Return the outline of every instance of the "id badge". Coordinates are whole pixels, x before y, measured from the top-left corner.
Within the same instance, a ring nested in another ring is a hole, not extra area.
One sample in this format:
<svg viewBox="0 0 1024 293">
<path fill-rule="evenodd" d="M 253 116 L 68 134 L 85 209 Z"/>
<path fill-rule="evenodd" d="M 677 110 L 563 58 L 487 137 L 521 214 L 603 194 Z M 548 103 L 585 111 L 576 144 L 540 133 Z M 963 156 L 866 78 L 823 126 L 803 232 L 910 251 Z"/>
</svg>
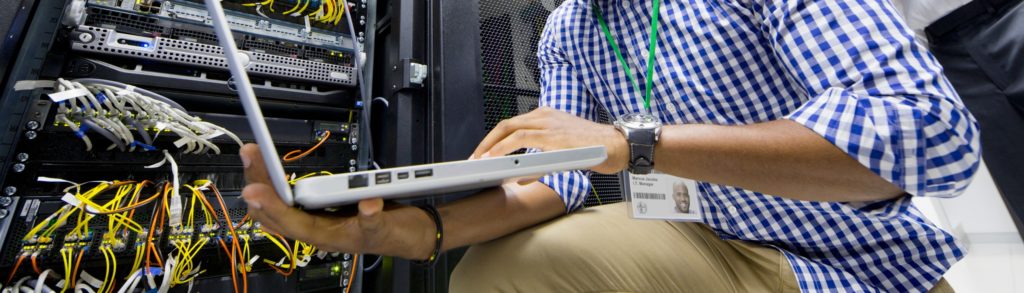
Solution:
<svg viewBox="0 0 1024 293">
<path fill-rule="evenodd" d="M 641 175 L 626 173 L 628 181 L 627 190 L 629 204 L 632 217 L 636 219 L 650 219 L 689 222 L 702 221 L 702 215 L 700 201 L 696 184 L 694 180 L 673 176 L 655 171 L 647 175 Z"/>
</svg>

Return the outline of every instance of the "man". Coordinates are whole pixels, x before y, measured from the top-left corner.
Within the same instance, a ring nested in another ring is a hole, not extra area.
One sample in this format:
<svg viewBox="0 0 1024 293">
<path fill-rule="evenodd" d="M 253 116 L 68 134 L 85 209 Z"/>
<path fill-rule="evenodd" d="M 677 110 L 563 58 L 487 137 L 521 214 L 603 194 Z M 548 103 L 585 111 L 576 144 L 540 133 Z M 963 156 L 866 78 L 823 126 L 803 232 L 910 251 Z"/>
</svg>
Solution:
<svg viewBox="0 0 1024 293">
<path fill-rule="evenodd" d="M 1010 207 L 1010 211 L 1017 219 L 1020 230 L 1024 232 L 1024 181 L 1018 179 L 1024 170 L 1024 92 L 1024 13 L 1024 0 L 897 0 L 893 2 L 903 12 L 908 24 L 917 34 L 920 40 L 927 43 L 936 57 L 944 67 L 944 71 L 962 98 L 964 103 L 977 119 L 984 134 L 981 138 L 986 163 L 999 191 Z"/>
<path fill-rule="evenodd" d="M 548 19 L 538 50 L 542 77 L 541 109 L 500 123 L 480 144 L 473 157 L 500 156 L 521 148 L 552 150 L 591 145 L 606 145 L 610 157 L 592 171 L 610 174 L 624 169 L 643 174 L 653 166 L 663 173 L 698 180 L 704 220 L 699 223 L 629 220 L 622 204 L 579 210 L 590 187 L 584 171 L 551 174 L 527 185 L 511 184 L 439 207 L 439 226 L 429 209 L 384 205 L 379 199 L 360 202 L 358 217 L 338 218 L 311 215 L 282 204 L 269 184 L 255 145 L 241 150 L 249 184 L 243 192 L 252 216 L 270 229 L 330 250 L 391 255 L 420 260 L 431 258 L 435 251 L 475 244 L 458 265 L 450 283 L 454 292 L 586 292 L 597 291 L 672 292 L 811 292 L 834 291 L 873 292 L 946 291 L 941 275 L 964 254 L 954 237 L 929 223 L 911 203 L 911 196 L 956 196 L 965 189 L 979 162 L 978 133 L 974 122 L 928 52 L 918 44 L 889 1 L 665 1 L 575 0 L 562 4 Z M 656 140 L 622 135 L 638 129 L 592 123 L 597 107 L 604 107 L 614 116 L 664 123 Z"/>
<path fill-rule="evenodd" d="M 690 213 L 690 196 L 688 188 L 684 183 L 681 182 L 673 184 L 673 197 L 675 204 L 675 211 L 679 213 Z"/>
</svg>

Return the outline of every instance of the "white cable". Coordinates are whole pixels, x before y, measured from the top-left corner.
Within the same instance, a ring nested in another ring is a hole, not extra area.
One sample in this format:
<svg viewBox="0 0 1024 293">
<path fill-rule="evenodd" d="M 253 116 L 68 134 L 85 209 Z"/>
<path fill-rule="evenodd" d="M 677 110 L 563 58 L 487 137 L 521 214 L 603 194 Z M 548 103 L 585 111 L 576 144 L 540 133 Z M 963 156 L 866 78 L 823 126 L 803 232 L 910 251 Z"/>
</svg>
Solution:
<svg viewBox="0 0 1024 293">
<path fill-rule="evenodd" d="M 170 286 L 172 275 L 170 272 L 172 272 L 176 264 L 176 260 L 169 253 L 165 264 L 164 271 L 164 276 L 162 279 L 160 286 L 157 291 L 159 293 L 166 293 Z"/>
<path fill-rule="evenodd" d="M 128 291 L 125 291 L 125 287 L 121 287 L 121 290 L 118 291 L 118 293 L 124 293 L 129 292 L 133 293 L 135 292 L 135 288 L 140 282 L 141 284 L 143 274 L 139 271 L 139 272 L 138 276 L 132 277 L 132 280 L 129 280 L 125 285 L 128 289 Z M 143 268 L 139 268 L 139 270 L 146 268 L 144 266 Z"/>
<path fill-rule="evenodd" d="M 139 268 L 134 274 L 133 272 L 132 278 L 127 281 L 117 293 L 121 293 L 134 292 L 136 287 L 141 281 L 144 274 L 143 270 L 149 268 Z"/>
<path fill-rule="evenodd" d="M 79 133 L 80 129 L 75 123 L 70 120 L 63 114 L 58 114 L 55 118 L 66 124 L 76 133 Z M 86 152 L 91 151 L 92 147 L 91 141 L 87 135 L 83 132 L 81 134 L 81 138 L 85 144 L 86 148 Z"/>
<path fill-rule="evenodd" d="M 190 115 L 177 104 L 166 98 L 154 93 L 116 82 L 94 79 L 80 79 L 73 81 L 59 79 L 56 85 L 58 92 L 74 89 L 86 89 L 88 94 L 70 99 L 59 105 L 59 112 L 91 119 L 96 125 L 105 130 L 129 147 L 129 151 L 134 150 L 139 140 L 129 126 L 141 127 L 124 121 L 134 121 L 144 127 L 162 123 L 168 126 L 160 128 L 170 130 L 184 139 L 176 146 L 185 149 L 185 153 L 201 154 L 210 151 L 220 155 L 220 148 L 207 139 L 223 134 L 229 137 L 240 146 L 244 144 L 238 136 L 222 127 L 203 121 L 198 117 Z M 141 139 L 151 144 L 159 136 L 159 132 L 151 139 Z M 101 93 L 106 97 L 101 103 L 95 94 Z M 140 134 L 147 130 L 141 129 Z"/>
<path fill-rule="evenodd" d="M 25 276 L 17 281 L 12 288 L 14 288 L 14 290 L 21 291 L 27 288 L 29 292 L 31 292 L 32 288 L 23 287 L 22 285 L 32 277 L 29 276 Z"/>
<path fill-rule="evenodd" d="M 43 286 L 44 288 L 45 286 L 45 282 L 47 275 L 54 271 L 50 269 L 47 269 L 41 273 L 37 281 L 35 286 L 34 293 L 42 293 Z M 47 291 L 51 291 L 53 290 L 49 290 Z"/>
<path fill-rule="evenodd" d="M 83 292 L 92 293 L 97 293 L 90 286 L 85 284 L 81 282 L 79 282 L 79 283 L 75 285 L 74 290 L 75 293 Z"/>
<path fill-rule="evenodd" d="M 180 186 L 179 179 L 179 172 L 177 163 L 167 150 L 163 150 L 163 153 L 166 159 L 171 165 L 173 186 L 172 196 L 169 208 L 168 220 L 171 227 L 180 226 L 182 221 L 182 202 L 179 193 Z"/>
</svg>

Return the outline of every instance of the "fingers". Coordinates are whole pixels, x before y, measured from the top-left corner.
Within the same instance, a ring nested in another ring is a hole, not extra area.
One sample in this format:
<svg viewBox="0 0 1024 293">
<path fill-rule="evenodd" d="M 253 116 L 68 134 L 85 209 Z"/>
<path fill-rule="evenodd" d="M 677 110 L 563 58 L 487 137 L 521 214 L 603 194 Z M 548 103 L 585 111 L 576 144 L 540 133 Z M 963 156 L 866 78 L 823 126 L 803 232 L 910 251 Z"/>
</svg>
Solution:
<svg viewBox="0 0 1024 293">
<path fill-rule="evenodd" d="M 324 244 L 323 237 L 328 236 L 337 237 L 326 231 L 334 224 L 334 219 L 311 215 L 300 210 L 286 205 L 277 195 L 272 186 L 266 183 L 250 183 L 243 189 L 242 195 L 249 207 L 250 216 L 269 229 L 277 232 L 289 238 L 301 240 L 317 244 Z"/>
<path fill-rule="evenodd" d="M 257 145 L 249 143 L 243 146 L 239 151 L 241 160 L 242 160 L 244 168 L 244 172 L 247 183 L 251 184 L 256 183 L 263 183 L 271 185 L 271 183 L 264 161 Z"/>
<path fill-rule="evenodd" d="M 517 184 L 522 185 L 528 185 L 533 183 L 539 181 L 539 180 L 541 176 L 530 176 L 528 177 L 524 177 L 516 178 L 516 180 Z"/>
<path fill-rule="evenodd" d="M 543 129 L 549 126 L 544 117 L 550 110 L 545 110 L 548 108 L 541 108 L 522 115 L 518 116 L 502 121 L 483 139 L 474 152 L 472 158 L 480 158 L 497 143 L 503 140 L 508 136 L 520 130 L 529 129 Z M 493 153 L 489 155 L 497 155 L 499 154 Z"/>
<path fill-rule="evenodd" d="M 508 154 L 523 148 L 535 148 L 543 151 L 547 145 L 545 142 L 545 131 L 541 130 L 519 130 L 507 136 L 499 142 L 495 144 L 483 153 L 488 154 L 491 156 L 500 156 Z"/>
<path fill-rule="evenodd" d="M 358 205 L 359 213 L 359 225 L 365 236 L 366 235 L 373 234 L 381 229 L 383 222 L 382 212 L 384 207 L 384 201 L 379 198 L 375 199 L 361 200 Z"/>
</svg>

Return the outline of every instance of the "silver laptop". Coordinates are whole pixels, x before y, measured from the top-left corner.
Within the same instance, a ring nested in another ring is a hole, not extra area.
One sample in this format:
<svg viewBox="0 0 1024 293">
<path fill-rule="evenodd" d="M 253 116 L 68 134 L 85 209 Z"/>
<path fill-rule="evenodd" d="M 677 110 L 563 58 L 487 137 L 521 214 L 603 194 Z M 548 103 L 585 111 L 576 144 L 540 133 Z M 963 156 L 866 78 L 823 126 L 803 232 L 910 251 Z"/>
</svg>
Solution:
<svg viewBox="0 0 1024 293">
<path fill-rule="evenodd" d="M 248 65 L 249 56 L 239 52 L 232 37 L 219 0 L 206 0 L 216 34 L 223 50 L 249 123 L 260 149 L 273 186 L 285 203 L 289 205 L 298 205 L 311 210 L 348 204 L 371 198 L 397 199 L 470 190 L 500 185 L 506 179 L 541 175 L 554 172 L 589 168 L 604 162 L 607 156 L 604 146 L 599 146 L 539 153 L 507 156 L 467 161 L 457 161 L 359 172 L 310 178 L 298 181 L 293 192 L 286 179 L 284 169 L 247 76 L 245 69 Z M 357 59 L 356 70 L 360 70 Z"/>
</svg>

